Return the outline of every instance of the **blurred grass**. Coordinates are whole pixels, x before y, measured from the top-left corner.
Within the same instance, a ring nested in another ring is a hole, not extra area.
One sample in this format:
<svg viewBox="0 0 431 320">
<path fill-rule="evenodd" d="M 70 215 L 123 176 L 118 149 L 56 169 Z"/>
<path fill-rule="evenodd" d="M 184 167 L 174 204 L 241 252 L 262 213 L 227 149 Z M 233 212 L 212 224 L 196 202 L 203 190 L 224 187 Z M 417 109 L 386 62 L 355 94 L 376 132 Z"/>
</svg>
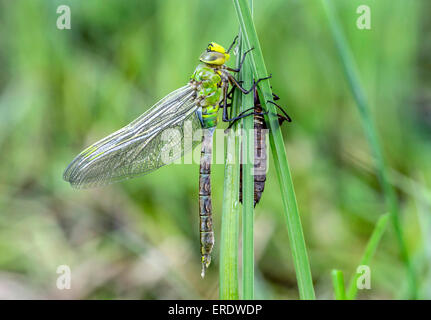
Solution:
<svg viewBox="0 0 431 320">
<path fill-rule="evenodd" d="M 335 299 L 338 300 L 346 300 L 346 296 L 344 280 L 344 276 L 342 271 L 334 269 L 331 273 L 334 290 Z"/>
<path fill-rule="evenodd" d="M 377 222 L 376 226 L 371 235 L 366 247 L 363 255 L 358 266 L 365 266 L 363 265 L 369 266 L 372 258 L 376 251 L 379 243 L 385 231 L 390 216 L 389 212 L 381 216 Z M 361 275 L 357 272 L 353 275 L 349 285 L 347 292 L 347 298 L 350 300 L 355 300 L 358 290 L 357 281 Z"/>
<path fill-rule="evenodd" d="M 200 279 L 198 219 L 198 165 L 171 165 L 147 176 L 101 189 L 81 191 L 72 190 L 61 178 L 63 169 L 75 155 L 90 143 L 131 121 L 164 95 L 185 83 L 196 65 L 198 57 L 210 40 L 228 46 L 239 28 L 231 0 L 214 3 L 192 0 L 179 4 L 176 0 L 122 2 L 113 0 L 73 1 L 14 1 L 0 0 L 0 297 L 5 298 L 182 298 L 218 298 L 218 258 L 223 187 L 223 165 L 213 165 L 213 189 L 216 237 L 215 256 L 204 282 Z M 326 18 L 319 2 L 312 0 L 255 0 L 254 17 L 268 71 L 273 74 L 271 84 L 292 117 L 292 124 L 283 127 L 314 280 L 317 298 L 333 298 L 330 271 L 335 267 L 341 270 L 354 270 L 383 207 L 382 196 L 361 127 L 326 26 Z M 335 4 L 348 40 L 356 59 L 380 137 L 385 143 L 384 153 L 394 175 L 405 179 L 390 179 L 400 200 L 400 221 L 421 285 L 420 298 L 431 298 L 429 263 L 430 212 L 431 60 L 431 26 L 426 14 L 431 8 L 429 1 L 385 0 L 336 0 Z M 264 194 L 255 212 L 256 298 L 298 299 L 295 275 L 283 219 L 280 213 L 283 209 L 273 166 L 271 162 Z M 397 298 L 407 289 L 402 262 L 398 257 L 395 235 L 388 229 L 373 260 L 372 290 L 360 290 L 360 299 Z M 72 290 L 59 292 L 55 287 L 57 265 L 68 264 L 72 270 Z M 361 31 L 356 28 L 356 7 L 367 3 L 372 9 L 372 31 Z M 72 13 L 72 30 L 56 30 L 56 7 L 61 4 L 70 5 Z"/>
<path fill-rule="evenodd" d="M 409 250 L 407 249 L 401 225 L 399 219 L 400 211 L 397 196 L 394 189 L 390 183 L 388 177 L 387 169 L 388 165 L 385 161 L 380 141 L 373 120 L 370 115 L 370 108 L 366 94 L 359 78 L 359 74 L 356 68 L 355 60 L 352 55 L 350 48 L 339 23 L 336 11 L 332 3 L 325 0 L 321 0 L 327 14 L 331 31 L 341 62 L 345 76 L 359 112 L 364 131 L 375 162 L 376 171 L 384 196 L 387 209 L 390 213 L 392 223 L 398 244 L 401 257 L 405 265 L 408 279 L 409 292 L 407 297 L 413 299 L 417 299 L 417 287 L 416 272 L 411 262 Z"/>
</svg>

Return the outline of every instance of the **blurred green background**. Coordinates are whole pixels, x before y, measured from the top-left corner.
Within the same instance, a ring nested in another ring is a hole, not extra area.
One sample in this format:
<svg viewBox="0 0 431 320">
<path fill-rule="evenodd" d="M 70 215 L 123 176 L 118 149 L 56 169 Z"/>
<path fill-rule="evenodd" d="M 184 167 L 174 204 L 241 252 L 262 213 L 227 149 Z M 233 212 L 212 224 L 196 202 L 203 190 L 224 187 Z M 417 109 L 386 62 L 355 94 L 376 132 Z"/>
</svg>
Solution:
<svg viewBox="0 0 431 320">
<path fill-rule="evenodd" d="M 62 172 L 75 155 L 88 145 L 130 122 L 167 93 L 185 84 L 209 40 L 228 46 L 239 29 L 232 1 L 166 0 L 18 1 L 0 0 L 0 298 L 149 299 L 214 299 L 218 297 L 218 258 L 224 165 L 213 165 L 213 202 L 215 217 L 216 243 L 213 262 L 204 281 L 200 276 L 198 217 L 198 165 L 167 166 L 147 176 L 98 189 L 75 190 L 62 180 Z M 317 0 L 255 0 L 254 16 L 272 86 L 293 119 L 283 130 L 308 248 L 317 298 L 333 299 L 330 269 L 342 269 L 348 278 L 355 270 L 378 217 L 385 212 L 384 201 L 357 111 L 343 74 L 321 3 Z M 402 227 L 418 278 L 420 298 L 431 299 L 431 218 L 430 214 L 431 144 L 431 26 L 429 16 L 431 2 L 426 0 L 336 0 L 335 4 L 349 43 L 353 51 L 390 168 L 390 177 L 400 199 Z M 298 299 L 297 288 L 276 176 L 271 163 L 266 188 L 255 215 L 256 299 Z M 371 290 L 360 290 L 360 299 L 394 299 L 406 297 L 406 276 L 392 228 L 390 224 L 370 265 L 372 271 Z M 356 9 L 361 3 L 371 6 L 372 30 L 358 30 Z M 72 272 L 72 290 L 56 289 L 58 265 L 69 265 Z M 57 30 L 57 7 L 63 3 L 71 8 L 71 30 Z"/>
</svg>

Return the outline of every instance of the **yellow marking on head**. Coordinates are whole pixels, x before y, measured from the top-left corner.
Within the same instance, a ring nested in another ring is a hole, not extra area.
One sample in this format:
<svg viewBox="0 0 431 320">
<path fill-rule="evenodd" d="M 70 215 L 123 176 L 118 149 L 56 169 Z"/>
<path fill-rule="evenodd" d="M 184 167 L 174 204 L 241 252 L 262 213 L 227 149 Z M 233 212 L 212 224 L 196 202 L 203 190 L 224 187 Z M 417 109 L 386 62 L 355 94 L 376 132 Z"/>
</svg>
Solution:
<svg viewBox="0 0 431 320">
<path fill-rule="evenodd" d="M 230 57 L 229 53 L 227 53 L 224 47 L 220 45 L 215 42 L 210 42 L 206 50 L 207 51 L 203 53 L 200 58 L 200 61 L 210 64 L 217 65 L 222 65 L 227 61 L 228 61 Z"/>
<path fill-rule="evenodd" d="M 226 53 L 226 50 L 220 45 L 215 42 L 211 42 L 211 44 L 210 42 L 207 48 L 208 51 L 213 51 L 222 53 Z"/>
<path fill-rule="evenodd" d="M 228 61 L 230 57 L 230 54 L 226 52 L 225 48 L 224 47 L 220 45 L 215 42 L 211 42 L 208 46 L 207 50 L 210 51 L 214 52 L 218 52 L 224 54 L 226 62 L 227 61 Z"/>
</svg>

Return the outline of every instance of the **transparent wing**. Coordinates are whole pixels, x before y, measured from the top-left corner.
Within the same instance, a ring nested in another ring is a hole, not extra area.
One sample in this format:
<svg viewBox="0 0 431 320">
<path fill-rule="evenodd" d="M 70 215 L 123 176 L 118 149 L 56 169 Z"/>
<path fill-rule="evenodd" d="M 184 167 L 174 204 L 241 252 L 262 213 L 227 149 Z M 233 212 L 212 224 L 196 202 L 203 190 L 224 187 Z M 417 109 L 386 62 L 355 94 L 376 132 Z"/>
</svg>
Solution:
<svg viewBox="0 0 431 320">
<path fill-rule="evenodd" d="M 185 153 L 192 150 L 201 141 L 194 141 L 192 137 L 194 132 L 202 126 L 195 112 L 197 107 L 194 101 L 194 89 L 187 85 L 167 95 L 150 109 L 138 118 L 126 126 L 92 145 L 80 153 L 65 170 L 63 178 L 77 188 L 87 188 L 101 186 L 140 175 L 147 174 L 179 158 Z"/>
</svg>

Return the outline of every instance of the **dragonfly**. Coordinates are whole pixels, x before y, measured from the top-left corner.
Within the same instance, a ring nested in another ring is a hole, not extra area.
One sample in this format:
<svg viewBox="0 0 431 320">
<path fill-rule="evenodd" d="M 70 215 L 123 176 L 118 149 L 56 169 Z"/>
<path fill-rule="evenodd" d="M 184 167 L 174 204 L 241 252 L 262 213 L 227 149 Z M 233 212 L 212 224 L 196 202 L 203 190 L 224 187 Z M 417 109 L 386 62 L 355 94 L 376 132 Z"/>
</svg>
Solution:
<svg viewBox="0 0 431 320">
<path fill-rule="evenodd" d="M 240 61 L 238 69 L 225 66 L 230 57 L 230 52 L 236 42 L 237 36 L 227 50 L 215 42 L 210 42 L 205 51 L 199 56 L 199 63 L 186 85 L 170 93 L 129 124 L 88 147 L 76 156 L 64 171 L 63 178 L 75 188 L 85 188 L 98 187 L 119 181 L 145 175 L 181 157 L 201 143 L 201 152 L 199 186 L 200 246 L 202 270 L 201 274 L 203 278 L 211 262 L 211 254 L 214 244 L 214 232 L 213 228 L 210 178 L 213 134 L 218 122 L 218 110 L 223 107 L 222 121 L 232 123 L 242 118 L 256 113 L 243 114 L 230 118 L 227 113 L 229 88 L 235 88 L 246 94 L 254 91 L 259 82 L 271 78 L 267 77 L 254 81 L 252 88 L 245 90 L 232 74 L 240 71 L 246 56 L 253 48 L 245 51 Z M 184 139 L 197 129 L 202 129 L 202 135 L 201 140 L 194 141 L 190 144 L 184 144 Z M 166 161 L 166 150 L 178 149 L 182 150 Z M 165 137 L 169 130 L 175 130 L 181 134 L 173 135 L 169 140 Z M 183 126 L 187 121 L 191 122 L 191 126 Z"/>
</svg>

